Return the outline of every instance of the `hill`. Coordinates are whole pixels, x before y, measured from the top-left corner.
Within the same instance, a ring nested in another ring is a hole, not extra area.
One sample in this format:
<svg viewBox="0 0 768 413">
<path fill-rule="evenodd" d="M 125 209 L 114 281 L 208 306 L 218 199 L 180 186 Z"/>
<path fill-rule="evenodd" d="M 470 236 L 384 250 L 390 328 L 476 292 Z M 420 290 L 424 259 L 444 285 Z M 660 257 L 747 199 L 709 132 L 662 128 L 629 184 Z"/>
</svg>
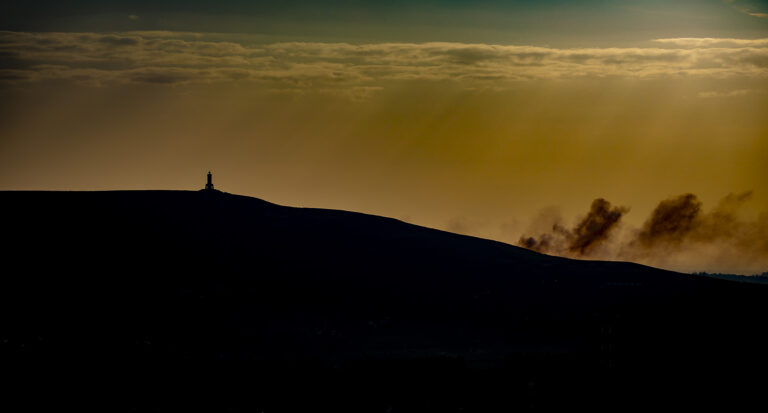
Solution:
<svg viewBox="0 0 768 413">
<path fill-rule="evenodd" d="M 109 410 L 142 410 L 161 406 L 164 410 L 305 411 L 473 411 L 558 410 L 579 405 L 597 409 L 653 408 L 660 403 L 678 403 L 680 407 L 746 404 L 765 380 L 750 378 L 768 366 L 762 342 L 762 319 L 768 291 L 765 286 L 675 273 L 629 263 L 568 260 L 544 255 L 505 244 L 412 225 L 392 219 L 351 212 L 279 206 L 262 200 L 214 191 L 110 191 L 106 192 L 0 192 L 5 217 L 2 292 L 1 359 L 13 374 L 15 393 L 41 404 L 96 406 Z M 44 401 L 31 394 L 48 394 Z"/>
</svg>

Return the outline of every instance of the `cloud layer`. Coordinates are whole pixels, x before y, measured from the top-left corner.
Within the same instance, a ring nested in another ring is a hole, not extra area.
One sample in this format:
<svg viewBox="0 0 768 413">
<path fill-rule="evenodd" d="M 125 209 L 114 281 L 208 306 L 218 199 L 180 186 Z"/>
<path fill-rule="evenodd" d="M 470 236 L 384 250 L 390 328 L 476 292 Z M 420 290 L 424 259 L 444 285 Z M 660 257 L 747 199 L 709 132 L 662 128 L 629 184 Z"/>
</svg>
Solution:
<svg viewBox="0 0 768 413">
<path fill-rule="evenodd" d="M 13 83 L 65 80 L 94 85 L 137 83 L 150 84 L 179 84 L 225 82 L 255 82 L 279 89 L 334 88 L 376 88 L 397 81 L 444 81 L 457 82 L 466 87 L 502 87 L 510 82 L 546 79 L 598 78 L 727 77 L 764 78 L 768 76 L 768 39 L 657 39 L 665 48 L 592 48 L 562 49 L 546 47 L 451 43 L 385 43 L 369 44 L 325 43 L 288 43 L 250 44 L 232 35 L 217 36 L 193 33 L 139 32 L 107 34 L 97 33 L 0 32 L 0 82 Z"/>
</svg>

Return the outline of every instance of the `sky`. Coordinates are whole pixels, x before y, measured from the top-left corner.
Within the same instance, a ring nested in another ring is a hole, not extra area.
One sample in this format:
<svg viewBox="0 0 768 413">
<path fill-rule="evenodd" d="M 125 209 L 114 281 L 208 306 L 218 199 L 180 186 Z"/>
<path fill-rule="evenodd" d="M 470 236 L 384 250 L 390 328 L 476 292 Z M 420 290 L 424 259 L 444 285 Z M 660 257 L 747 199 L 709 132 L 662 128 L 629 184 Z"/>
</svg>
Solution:
<svg viewBox="0 0 768 413">
<path fill-rule="evenodd" d="M 200 189 L 210 169 L 217 188 L 286 205 L 352 210 L 395 218 L 420 225 L 492 239 L 573 258 L 629 260 L 675 270 L 756 274 L 768 269 L 768 2 L 731 0 L 407 1 L 320 0 L 254 1 L 28 1 L 0 5 L 0 190 Z"/>
</svg>

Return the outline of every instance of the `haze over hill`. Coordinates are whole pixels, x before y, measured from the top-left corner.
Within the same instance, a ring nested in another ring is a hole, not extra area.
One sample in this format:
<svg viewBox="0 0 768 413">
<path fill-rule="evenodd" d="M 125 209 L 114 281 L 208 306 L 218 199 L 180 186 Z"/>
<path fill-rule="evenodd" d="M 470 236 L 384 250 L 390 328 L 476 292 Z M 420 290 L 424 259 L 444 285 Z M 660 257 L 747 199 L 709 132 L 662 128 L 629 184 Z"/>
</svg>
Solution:
<svg viewBox="0 0 768 413">
<path fill-rule="evenodd" d="M 106 192 L 0 192 L 0 201 L 9 219 L 4 230 L 7 241 L 0 297 L 7 322 L 1 327 L 3 360 L 15 376 L 18 394 L 43 391 L 69 401 L 119 408 L 165 405 L 171 410 L 200 409 L 208 406 L 285 411 L 327 410 L 348 411 L 496 411 L 506 409 L 548 410 L 580 405 L 596 408 L 651 407 L 668 399 L 683 406 L 733 405 L 735 392 L 758 388 L 762 382 L 745 379 L 767 366 L 760 329 L 768 288 L 676 273 L 629 263 L 573 260 L 548 256 L 506 244 L 416 226 L 392 219 L 344 211 L 284 207 L 257 199 L 213 191 L 110 191 Z"/>
</svg>

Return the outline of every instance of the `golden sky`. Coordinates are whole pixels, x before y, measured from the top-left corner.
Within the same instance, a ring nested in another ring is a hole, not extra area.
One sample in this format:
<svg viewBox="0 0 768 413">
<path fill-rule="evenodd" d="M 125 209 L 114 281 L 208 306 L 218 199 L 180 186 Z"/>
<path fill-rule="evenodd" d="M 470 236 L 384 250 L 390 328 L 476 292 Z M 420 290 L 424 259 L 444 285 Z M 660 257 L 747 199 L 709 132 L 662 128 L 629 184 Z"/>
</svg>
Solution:
<svg viewBox="0 0 768 413">
<path fill-rule="evenodd" d="M 284 9 L 231 14 L 202 9 L 189 15 L 152 9 L 139 1 L 97 13 L 37 15 L 27 10 L 9 10 L 27 19 L 0 19 L 0 189 L 100 190 L 111 189 L 200 189 L 210 169 L 218 189 L 287 205 L 345 209 L 393 217 L 421 225 L 516 243 L 525 235 L 539 236 L 557 222 L 567 228 L 576 227 L 597 197 L 627 209 L 601 248 L 582 258 L 629 259 L 682 271 L 768 272 L 768 14 L 764 2 L 685 1 L 673 8 L 660 2 L 607 2 L 611 7 L 581 0 L 567 6 L 558 1 L 538 8 L 518 2 L 526 16 L 554 16 L 562 21 L 504 27 L 499 3 L 471 9 L 459 2 L 427 2 L 403 16 L 389 8 L 381 14 L 403 20 L 378 18 L 370 7 L 353 2 L 346 10 L 357 18 L 325 12 L 316 24 L 304 23 L 313 7 L 296 16 Z M 725 196 L 753 191 L 732 210 L 732 223 L 741 229 L 715 241 L 691 238 L 663 251 L 623 254 L 661 201 L 692 192 L 702 204 L 700 218 L 704 223 Z M 249 16 L 258 24 L 265 15 L 275 19 L 261 31 L 247 25 Z M 565 20 L 557 7 L 569 7 L 574 21 Z"/>
</svg>

